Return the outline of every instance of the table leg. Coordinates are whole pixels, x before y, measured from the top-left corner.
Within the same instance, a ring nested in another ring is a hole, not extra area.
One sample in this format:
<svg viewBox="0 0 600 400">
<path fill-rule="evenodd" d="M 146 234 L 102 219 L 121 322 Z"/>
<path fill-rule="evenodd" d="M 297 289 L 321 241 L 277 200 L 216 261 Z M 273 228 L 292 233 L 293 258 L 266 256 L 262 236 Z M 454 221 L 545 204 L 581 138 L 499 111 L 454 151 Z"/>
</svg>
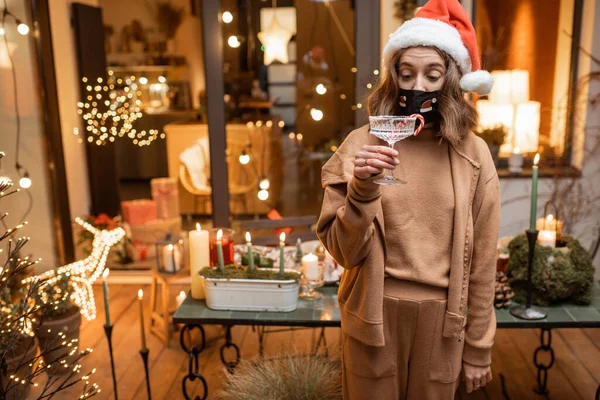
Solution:
<svg viewBox="0 0 600 400">
<path fill-rule="evenodd" d="M 199 371 L 199 360 L 198 362 L 199 354 L 204 350 L 206 343 L 205 332 L 202 326 L 194 324 L 186 324 L 180 332 L 180 346 L 185 352 L 189 354 L 189 359 L 188 374 L 182 379 L 182 392 L 185 399 L 190 400 L 191 399 L 187 392 L 186 382 L 189 381 L 193 382 L 197 379 L 199 379 L 203 386 L 203 397 L 196 397 L 195 399 L 205 400 L 208 396 L 208 389 L 206 381 Z M 190 337 L 189 332 L 195 328 L 196 328 L 200 331 L 201 339 L 200 345 L 188 348 L 185 342 L 186 333 Z"/>
<path fill-rule="evenodd" d="M 552 335 L 551 334 L 551 329 L 546 328 L 542 328 L 540 337 L 541 345 L 534 351 L 534 363 L 538 370 L 537 375 L 537 386 L 533 389 L 537 394 L 548 395 L 547 385 L 548 371 L 553 365 L 555 359 L 554 352 L 551 346 Z M 538 361 L 538 355 L 540 351 L 549 352 L 550 356 L 550 362 L 546 365 Z"/>
<path fill-rule="evenodd" d="M 232 373 L 235 368 L 239 363 L 240 359 L 240 351 L 237 345 L 232 342 L 231 335 L 231 329 L 232 327 L 228 325 L 226 328 L 226 332 L 225 337 L 226 341 L 224 345 L 220 348 L 220 354 L 222 363 L 226 366 L 229 372 Z M 230 348 L 234 348 L 236 354 L 235 356 L 235 360 L 229 362 L 225 360 L 225 355 L 224 353 L 226 348 Z"/>
<path fill-rule="evenodd" d="M 313 353 L 318 356 L 319 349 L 323 346 L 325 352 L 325 356 L 328 357 L 328 351 L 325 333 L 325 328 L 321 328 L 321 333 L 320 331 L 319 337 L 314 348 Z"/>
</svg>

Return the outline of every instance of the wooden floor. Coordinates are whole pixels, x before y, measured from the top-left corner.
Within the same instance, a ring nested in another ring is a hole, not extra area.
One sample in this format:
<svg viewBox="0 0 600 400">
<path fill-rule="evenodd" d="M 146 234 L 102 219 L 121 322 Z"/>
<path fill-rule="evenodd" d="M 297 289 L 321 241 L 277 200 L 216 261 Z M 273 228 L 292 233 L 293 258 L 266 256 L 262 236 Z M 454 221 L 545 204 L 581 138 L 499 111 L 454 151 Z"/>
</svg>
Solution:
<svg viewBox="0 0 600 400">
<path fill-rule="evenodd" d="M 550 370 L 548 383 L 551 399 L 593 399 L 600 380 L 600 329 L 553 330 L 552 342 L 556 357 L 554 367 Z M 137 303 L 137 285 L 110 285 L 110 303 L 111 317 L 114 323 L 113 344 L 119 399 L 147 399 L 142 360 L 138 352 L 140 347 L 140 319 Z M 508 395 L 514 400 L 543 398 L 532 391 L 535 382 L 536 370 L 533 364 L 533 353 L 539 342 L 539 332 L 535 330 L 498 330 L 493 351 L 493 380 L 486 388 L 469 395 L 461 388 L 460 399 L 503 399 L 499 374 L 504 376 Z M 145 296 L 145 316 L 152 395 L 152 399 L 182 399 L 181 382 L 188 368 L 189 356 L 179 348 L 179 334 L 173 335 L 169 348 L 148 332 L 149 316 L 149 296 Z M 98 307 L 98 317 L 95 321 L 83 321 L 80 340 L 83 347 L 91 347 L 95 350 L 84 362 L 88 368 L 96 367 L 97 371 L 91 381 L 99 384 L 102 390 L 97 399 L 114 399 L 108 348 L 103 329 L 104 319 L 101 287 L 95 286 L 95 290 Z M 223 330 L 219 327 L 207 327 L 208 348 L 200 355 L 200 368 L 208 383 L 210 398 L 219 390 L 224 378 L 224 369 L 221 363 L 219 351 L 223 341 Z M 303 331 L 275 333 L 266 336 L 265 355 L 273 355 L 286 350 L 309 351 L 314 330 Z M 233 340 L 240 348 L 242 358 L 247 359 L 257 355 L 258 347 L 257 336 L 250 327 L 235 327 L 232 332 Z M 339 337 L 339 328 L 327 329 L 327 341 L 332 350 L 336 347 Z M 70 391 L 54 398 L 62 399 L 77 398 L 77 391 Z M 201 394 L 201 387 L 190 385 L 189 394 Z M 174 286 L 171 293 L 176 294 L 185 289 Z M 147 285 L 143 290 L 149 294 Z"/>
</svg>

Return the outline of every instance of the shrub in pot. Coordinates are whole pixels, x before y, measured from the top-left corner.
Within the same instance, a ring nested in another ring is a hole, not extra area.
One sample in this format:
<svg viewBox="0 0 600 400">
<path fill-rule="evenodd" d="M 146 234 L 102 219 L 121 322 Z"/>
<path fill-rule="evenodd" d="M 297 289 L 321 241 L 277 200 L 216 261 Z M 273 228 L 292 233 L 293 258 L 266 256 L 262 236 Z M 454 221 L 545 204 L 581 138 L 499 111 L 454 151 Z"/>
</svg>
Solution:
<svg viewBox="0 0 600 400">
<path fill-rule="evenodd" d="M 46 365 L 54 364 L 47 370 L 50 375 L 59 375 L 70 371 L 63 367 L 62 359 L 70 365 L 78 356 L 77 351 L 70 355 L 71 348 L 56 348 L 64 341 L 69 342 L 74 339 L 79 340 L 81 317 L 80 311 L 73 301 L 74 288 L 71 284 L 71 277 L 69 273 L 55 275 L 57 279 L 46 282 L 38 292 L 34 294 L 36 301 L 40 306 L 41 313 L 39 326 L 35 333 Z"/>
<path fill-rule="evenodd" d="M 487 143 L 489 148 L 496 167 L 498 167 L 500 146 L 505 142 L 507 134 L 506 128 L 502 125 L 499 125 L 489 128 L 482 129 L 475 132 L 481 138 Z"/>
</svg>

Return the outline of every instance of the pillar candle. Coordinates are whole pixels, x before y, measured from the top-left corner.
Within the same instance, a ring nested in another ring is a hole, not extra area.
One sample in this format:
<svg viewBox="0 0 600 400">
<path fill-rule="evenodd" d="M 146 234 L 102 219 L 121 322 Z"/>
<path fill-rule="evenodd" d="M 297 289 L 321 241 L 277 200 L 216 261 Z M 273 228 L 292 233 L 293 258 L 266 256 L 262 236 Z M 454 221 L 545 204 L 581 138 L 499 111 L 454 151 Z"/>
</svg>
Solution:
<svg viewBox="0 0 600 400">
<path fill-rule="evenodd" d="M 224 272 L 224 261 L 223 257 L 222 240 L 223 233 L 222 230 L 219 230 L 216 237 L 217 241 L 218 264 L 219 269 L 223 274 Z"/>
<path fill-rule="evenodd" d="M 143 304 L 143 290 L 139 288 L 138 293 L 138 297 L 140 316 L 141 335 L 142 351 L 144 351 L 148 348 L 146 346 L 145 329 L 144 325 Z"/>
<path fill-rule="evenodd" d="M 196 223 L 196 230 L 189 231 L 190 262 L 191 284 L 191 296 L 195 299 L 205 299 L 204 282 L 200 274 L 201 269 L 210 265 L 209 232 L 201 229 L 200 225 Z"/>
<path fill-rule="evenodd" d="M 319 279 L 319 274 L 318 257 L 311 253 L 302 257 L 302 262 L 303 272 L 307 279 L 315 281 Z"/>
<path fill-rule="evenodd" d="M 543 246 L 554 247 L 556 246 L 556 231 L 546 230 L 540 230 L 539 233 L 538 240 L 538 244 Z"/>
<path fill-rule="evenodd" d="M 104 300 L 105 320 L 105 324 L 106 326 L 110 326 L 111 324 L 109 306 L 109 296 L 107 280 L 106 280 L 109 273 L 109 269 L 107 267 L 102 274 L 103 280 L 103 288 Z"/>
<path fill-rule="evenodd" d="M 536 231 L 537 202 L 538 177 L 538 165 L 540 157 L 539 154 L 536 154 L 533 167 L 532 174 L 532 186 L 531 195 L 530 218 L 530 231 Z"/>
<path fill-rule="evenodd" d="M 285 242 L 286 236 L 284 231 L 280 235 L 280 274 L 284 274 L 285 264 L 285 259 L 284 252 Z"/>
<path fill-rule="evenodd" d="M 166 272 L 177 272 L 180 268 L 181 259 L 181 255 L 178 247 L 177 247 L 172 244 L 164 246 L 163 253 L 163 264 Z"/>
<path fill-rule="evenodd" d="M 248 261 L 249 271 L 254 271 L 255 268 L 254 264 L 254 260 L 252 247 L 251 238 L 250 232 L 246 232 L 247 251 L 248 253 Z"/>
</svg>

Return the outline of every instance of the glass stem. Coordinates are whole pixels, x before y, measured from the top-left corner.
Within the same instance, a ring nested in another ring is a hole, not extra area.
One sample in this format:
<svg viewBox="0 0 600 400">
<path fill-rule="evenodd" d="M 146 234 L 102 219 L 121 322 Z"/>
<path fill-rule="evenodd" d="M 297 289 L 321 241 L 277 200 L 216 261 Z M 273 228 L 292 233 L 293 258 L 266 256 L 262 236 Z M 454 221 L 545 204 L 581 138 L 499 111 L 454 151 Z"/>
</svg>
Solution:
<svg viewBox="0 0 600 400">
<path fill-rule="evenodd" d="M 395 179 L 393 173 L 394 172 L 390 169 L 387 170 L 386 180 L 393 180 Z M 392 149 L 394 149 L 395 142 L 388 142 L 389 147 Z"/>
</svg>

